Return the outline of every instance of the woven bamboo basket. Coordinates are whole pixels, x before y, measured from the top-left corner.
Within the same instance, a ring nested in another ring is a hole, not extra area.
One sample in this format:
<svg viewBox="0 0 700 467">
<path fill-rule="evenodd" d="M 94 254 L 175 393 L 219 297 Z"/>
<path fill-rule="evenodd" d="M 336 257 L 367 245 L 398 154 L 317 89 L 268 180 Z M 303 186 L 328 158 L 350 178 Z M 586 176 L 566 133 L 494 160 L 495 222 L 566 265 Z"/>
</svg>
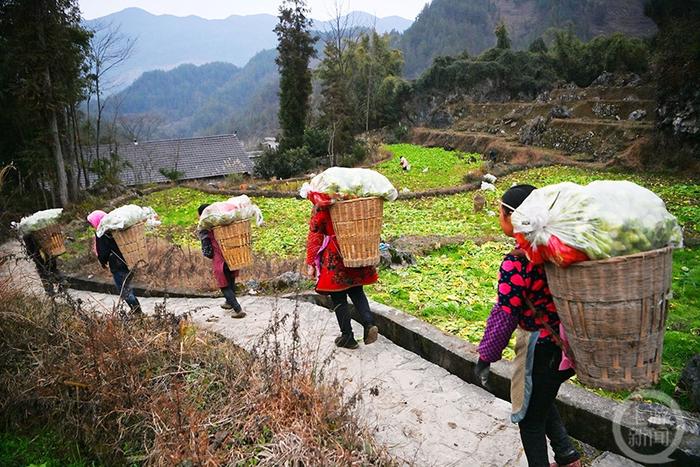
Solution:
<svg viewBox="0 0 700 467">
<path fill-rule="evenodd" d="M 548 281 L 561 321 L 565 328 L 576 363 L 577 378 L 584 384 L 609 390 L 633 389 L 654 384 L 659 380 L 664 335 L 672 277 L 672 248 L 663 248 L 658 250 L 604 260 L 579 263 L 563 268 L 547 263 L 546 268 Z"/>
<path fill-rule="evenodd" d="M 141 222 L 125 229 L 112 231 L 112 234 L 117 244 L 128 267 L 133 269 L 138 265 L 143 265 L 148 264 L 148 256 L 146 247 L 145 230 L 145 223 Z"/>
<path fill-rule="evenodd" d="M 224 226 L 218 226 L 213 228 L 215 238 L 221 249 L 225 260 L 230 270 L 239 270 L 245 267 L 251 266 L 253 262 L 250 219 L 247 219 Z"/>
<path fill-rule="evenodd" d="M 65 243 L 65 237 L 60 226 L 60 225 L 55 224 L 36 231 L 32 233 L 32 235 L 43 251 L 50 256 L 58 256 L 66 252 Z"/>
<path fill-rule="evenodd" d="M 380 261 L 379 247 L 383 215 L 383 198 L 371 197 L 337 202 L 331 206 L 330 212 L 336 237 L 341 251 L 344 266 L 352 268 L 377 265 Z"/>
</svg>

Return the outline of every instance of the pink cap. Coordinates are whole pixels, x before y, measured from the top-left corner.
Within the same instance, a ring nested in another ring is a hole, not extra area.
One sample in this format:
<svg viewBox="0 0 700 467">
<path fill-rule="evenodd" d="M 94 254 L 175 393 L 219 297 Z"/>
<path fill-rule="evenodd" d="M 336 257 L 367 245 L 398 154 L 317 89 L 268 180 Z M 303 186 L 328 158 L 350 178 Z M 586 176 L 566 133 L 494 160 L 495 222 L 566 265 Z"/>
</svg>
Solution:
<svg viewBox="0 0 700 467">
<path fill-rule="evenodd" d="M 99 227 L 100 223 L 107 213 L 101 210 L 95 210 L 87 216 L 87 221 L 96 229 Z"/>
</svg>

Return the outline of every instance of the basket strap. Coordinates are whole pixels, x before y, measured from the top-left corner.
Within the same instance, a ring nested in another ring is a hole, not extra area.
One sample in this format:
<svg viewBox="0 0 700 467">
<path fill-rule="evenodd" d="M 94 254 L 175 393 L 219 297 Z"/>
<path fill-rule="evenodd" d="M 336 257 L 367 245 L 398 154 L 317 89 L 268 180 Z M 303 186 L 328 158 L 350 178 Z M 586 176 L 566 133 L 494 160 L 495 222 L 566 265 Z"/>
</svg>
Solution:
<svg viewBox="0 0 700 467">
<path fill-rule="evenodd" d="M 532 303 L 529 298 L 524 296 L 524 300 L 528 307 L 533 313 L 536 318 L 540 319 L 544 328 L 551 334 L 554 342 L 564 353 L 572 362 L 574 361 L 573 354 L 568 343 L 563 341 L 560 336 L 544 318 L 544 313 L 540 310 L 536 309 Z"/>
</svg>

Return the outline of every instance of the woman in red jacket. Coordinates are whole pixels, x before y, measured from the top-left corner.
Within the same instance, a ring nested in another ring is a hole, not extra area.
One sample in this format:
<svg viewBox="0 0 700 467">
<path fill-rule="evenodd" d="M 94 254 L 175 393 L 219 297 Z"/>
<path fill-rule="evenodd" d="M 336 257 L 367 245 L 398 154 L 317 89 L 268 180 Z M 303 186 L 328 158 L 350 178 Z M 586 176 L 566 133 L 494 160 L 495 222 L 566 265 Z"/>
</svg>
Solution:
<svg viewBox="0 0 700 467">
<path fill-rule="evenodd" d="M 328 207 L 314 206 L 312 213 L 307 241 L 307 254 L 306 263 L 309 276 L 317 278 L 316 291 L 322 294 L 330 294 L 340 329 L 341 333 L 335 340 L 336 346 L 355 350 L 358 346 L 353 334 L 350 315 L 347 304 L 347 297 L 349 296 L 358 312 L 364 327 L 364 344 L 371 344 L 377 340 L 378 328 L 374 325 L 367 298 L 362 286 L 375 283 L 379 279 L 375 267 L 346 268 L 343 263 Z"/>
</svg>

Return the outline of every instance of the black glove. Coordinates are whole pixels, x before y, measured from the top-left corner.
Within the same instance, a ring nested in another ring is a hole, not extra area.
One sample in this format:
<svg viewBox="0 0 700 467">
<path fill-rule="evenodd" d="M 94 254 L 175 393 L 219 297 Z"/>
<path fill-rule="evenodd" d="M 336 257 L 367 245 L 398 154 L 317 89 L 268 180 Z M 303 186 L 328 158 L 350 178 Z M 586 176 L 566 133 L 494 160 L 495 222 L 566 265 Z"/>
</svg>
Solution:
<svg viewBox="0 0 700 467">
<path fill-rule="evenodd" d="M 490 371 L 490 363 L 482 360 L 480 357 L 477 363 L 474 368 L 474 376 L 478 384 L 484 388 L 490 390 L 488 379 Z"/>
</svg>

